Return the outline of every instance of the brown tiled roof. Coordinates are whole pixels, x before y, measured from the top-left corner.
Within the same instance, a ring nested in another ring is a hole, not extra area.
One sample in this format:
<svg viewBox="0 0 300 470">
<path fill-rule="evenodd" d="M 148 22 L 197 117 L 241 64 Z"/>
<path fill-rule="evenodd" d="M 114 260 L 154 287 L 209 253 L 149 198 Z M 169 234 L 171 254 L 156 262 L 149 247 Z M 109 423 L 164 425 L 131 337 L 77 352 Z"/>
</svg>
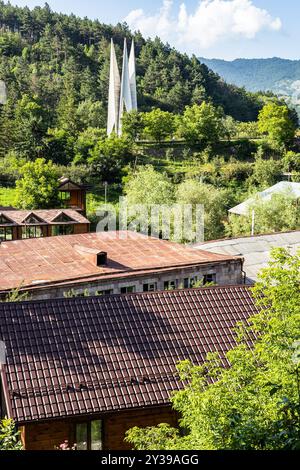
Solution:
<svg viewBox="0 0 300 470">
<path fill-rule="evenodd" d="M 54 237 L 4 242 L 0 246 L 0 271 L 2 275 L 0 279 L 0 291 L 5 291 L 19 286 L 28 287 L 37 285 L 40 281 L 44 281 L 42 286 L 61 283 L 66 285 L 84 280 L 107 279 L 122 275 L 127 276 L 155 272 L 172 268 L 222 262 L 237 259 L 235 257 L 210 253 L 167 241 L 149 237 L 133 232 L 100 232 Z M 99 267 L 91 262 L 75 247 L 80 246 L 106 252 L 108 256 L 107 265 Z"/>
<path fill-rule="evenodd" d="M 80 224 L 88 224 L 90 223 L 85 217 L 75 210 L 69 209 L 49 209 L 47 210 L 14 210 L 0 211 L 1 215 L 2 214 L 10 220 L 16 225 L 25 225 L 26 220 L 30 215 L 35 216 L 44 224 L 55 224 L 54 220 L 62 213 L 69 217 L 69 218 L 73 220 L 73 223 Z"/>
<path fill-rule="evenodd" d="M 233 329 L 238 321 L 244 321 L 257 312 L 250 290 L 243 286 L 232 286 L 190 290 L 172 291 L 70 299 L 62 299 L 17 303 L 0 303 L 0 339 L 7 345 L 7 377 L 14 419 L 19 423 L 55 418 L 60 418 L 149 406 L 155 406 L 169 403 L 170 392 L 181 387 L 174 367 L 179 361 L 188 359 L 197 364 L 202 364 L 208 352 L 218 351 L 222 354 L 235 345 Z M 223 366 L 228 365 L 223 358 Z"/>
</svg>

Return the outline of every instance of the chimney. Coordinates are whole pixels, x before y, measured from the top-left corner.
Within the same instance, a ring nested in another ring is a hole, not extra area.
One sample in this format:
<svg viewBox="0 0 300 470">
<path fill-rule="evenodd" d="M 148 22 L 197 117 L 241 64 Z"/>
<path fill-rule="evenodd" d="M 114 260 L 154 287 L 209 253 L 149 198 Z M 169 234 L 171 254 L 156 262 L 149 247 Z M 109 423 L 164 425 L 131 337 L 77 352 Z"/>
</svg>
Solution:
<svg viewBox="0 0 300 470">
<path fill-rule="evenodd" d="M 86 247 L 81 245 L 74 245 L 74 249 L 87 260 L 94 265 L 99 267 L 106 266 L 107 264 L 107 252 L 101 251 L 95 248 Z"/>
</svg>

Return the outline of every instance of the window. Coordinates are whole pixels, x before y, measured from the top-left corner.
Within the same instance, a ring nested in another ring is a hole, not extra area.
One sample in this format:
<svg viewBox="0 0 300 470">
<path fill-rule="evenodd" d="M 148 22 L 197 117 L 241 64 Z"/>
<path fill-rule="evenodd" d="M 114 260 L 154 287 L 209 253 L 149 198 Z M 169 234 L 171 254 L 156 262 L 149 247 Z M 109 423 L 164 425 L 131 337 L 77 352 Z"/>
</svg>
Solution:
<svg viewBox="0 0 300 470">
<path fill-rule="evenodd" d="M 176 289 L 176 280 L 168 280 L 170 281 L 165 281 L 164 284 L 164 290 L 172 290 Z"/>
<path fill-rule="evenodd" d="M 196 284 L 197 286 L 198 281 L 198 277 L 196 276 L 189 278 L 185 278 L 184 281 L 184 287 L 185 289 L 189 288 L 193 288 Z"/>
<path fill-rule="evenodd" d="M 39 238 L 43 237 L 43 231 L 41 226 L 25 226 L 23 227 L 22 228 L 22 239 Z"/>
<path fill-rule="evenodd" d="M 60 191 L 60 199 L 63 201 L 69 201 L 71 198 L 71 193 L 68 191 Z"/>
<path fill-rule="evenodd" d="M 77 450 L 103 450 L 102 433 L 102 420 L 93 420 L 93 421 L 81 423 L 76 424 L 75 441 L 77 446 Z"/>
<path fill-rule="evenodd" d="M 143 292 L 152 292 L 157 290 L 157 284 L 156 282 L 154 283 L 149 283 L 143 284 Z"/>
<path fill-rule="evenodd" d="M 58 225 L 52 226 L 52 236 L 67 235 L 73 234 L 74 232 L 74 225 L 69 225 L 65 224 L 67 225 Z"/>
<path fill-rule="evenodd" d="M 216 275 L 215 273 L 213 274 L 207 274 L 203 276 L 203 283 L 204 285 L 212 283 L 216 283 Z"/>
<path fill-rule="evenodd" d="M 127 287 L 122 287 L 120 290 L 121 294 L 132 293 L 134 293 L 136 290 L 135 286 L 125 286 Z"/>
<path fill-rule="evenodd" d="M 108 295 L 112 295 L 113 293 L 113 289 L 106 289 L 104 290 L 100 290 L 95 292 L 96 297 L 97 296 Z"/>
<path fill-rule="evenodd" d="M 9 241 L 13 239 L 13 234 L 12 227 L 0 227 L 0 242 L 5 241 Z"/>
</svg>

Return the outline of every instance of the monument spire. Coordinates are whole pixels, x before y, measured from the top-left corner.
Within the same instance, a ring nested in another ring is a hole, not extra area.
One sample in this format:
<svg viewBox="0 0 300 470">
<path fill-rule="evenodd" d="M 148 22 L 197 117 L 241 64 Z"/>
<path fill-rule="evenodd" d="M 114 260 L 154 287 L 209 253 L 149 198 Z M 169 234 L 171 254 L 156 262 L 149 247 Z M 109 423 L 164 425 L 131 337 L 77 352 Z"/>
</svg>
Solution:
<svg viewBox="0 0 300 470">
<path fill-rule="evenodd" d="M 124 112 L 124 107 L 127 112 L 130 112 L 132 109 L 132 102 L 130 85 L 128 61 L 127 42 L 125 37 L 124 41 L 123 62 L 121 85 L 120 101 L 119 112 L 119 121 L 118 132 L 120 136 L 122 133 L 122 119 Z"/>
<path fill-rule="evenodd" d="M 107 135 L 110 135 L 114 130 L 118 135 L 119 111 L 120 84 L 120 75 L 118 67 L 114 44 L 112 38 L 111 43 L 110 68 L 109 92 L 108 105 Z"/>
<path fill-rule="evenodd" d="M 133 38 L 132 42 L 129 60 L 129 74 L 130 88 L 131 94 L 132 108 L 133 110 L 137 110 L 137 99 L 136 78 L 136 68 L 135 53 L 135 49 L 134 40 Z"/>
</svg>

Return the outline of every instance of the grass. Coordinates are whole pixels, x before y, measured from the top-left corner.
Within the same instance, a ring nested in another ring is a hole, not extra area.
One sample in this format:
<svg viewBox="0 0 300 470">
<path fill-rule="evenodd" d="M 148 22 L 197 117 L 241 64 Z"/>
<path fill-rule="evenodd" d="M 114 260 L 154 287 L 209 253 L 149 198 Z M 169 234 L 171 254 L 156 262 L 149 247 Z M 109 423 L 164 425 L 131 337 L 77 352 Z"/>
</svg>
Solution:
<svg viewBox="0 0 300 470">
<path fill-rule="evenodd" d="M 14 188 L 10 188 L 0 187 L 0 206 L 13 206 L 14 204 L 15 197 L 16 191 Z"/>
</svg>

